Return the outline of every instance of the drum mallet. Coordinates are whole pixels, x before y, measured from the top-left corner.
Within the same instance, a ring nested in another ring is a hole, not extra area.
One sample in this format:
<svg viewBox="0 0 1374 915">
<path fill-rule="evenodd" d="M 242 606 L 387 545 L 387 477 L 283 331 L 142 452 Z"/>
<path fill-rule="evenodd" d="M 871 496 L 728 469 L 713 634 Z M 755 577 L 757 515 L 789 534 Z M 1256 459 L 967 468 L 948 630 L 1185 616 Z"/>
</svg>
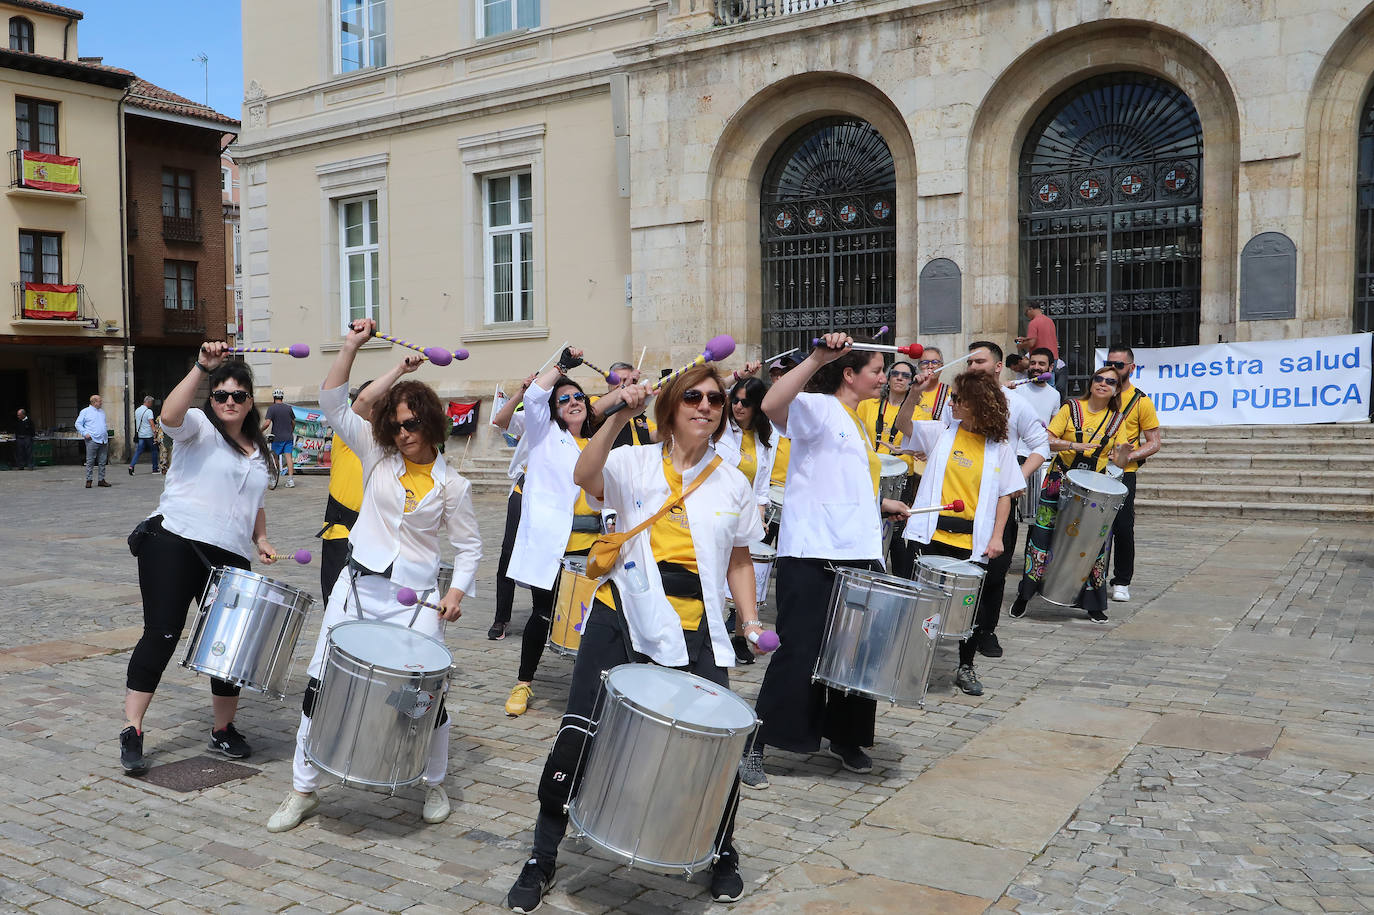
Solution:
<svg viewBox="0 0 1374 915">
<path fill-rule="evenodd" d="M 464 349 L 452 351 L 439 347 L 423 347 L 403 340 L 391 335 L 374 331 L 373 336 L 386 340 L 400 346 L 422 353 L 431 362 L 437 366 L 445 366 L 451 363 L 454 359 L 465 360 L 469 355 L 468 351 Z"/>
<path fill-rule="evenodd" d="M 940 505 L 918 509 L 914 508 L 909 508 L 908 515 L 949 511 L 956 513 L 962 513 L 965 508 L 965 503 L 961 500 L 956 499 L 950 503 L 944 505 Z"/>
<path fill-rule="evenodd" d="M 312 553 L 308 550 L 304 549 L 299 549 L 289 556 L 298 563 L 304 565 L 308 564 L 312 561 L 313 557 Z M 287 554 L 273 553 L 272 560 L 279 560 L 287 558 Z"/>
<path fill-rule="evenodd" d="M 767 366 L 773 362 L 797 352 L 801 347 L 793 347 L 792 349 L 786 350 L 764 360 L 763 361 L 764 366 Z"/>
<path fill-rule="evenodd" d="M 1053 373 L 1047 372 L 1036 376 L 1012 381 L 1007 386 L 1013 388 L 1032 382 L 1038 382 L 1051 383 L 1054 378 Z"/>
<path fill-rule="evenodd" d="M 618 373 L 613 370 L 607 371 L 600 368 L 583 358 L 581 363 L 601 375 L 609 385 L 615 386 L 620 384 L 621 379 Z"/>
<path fill-rule="evenodd" d="M 267 347 L 244 347 L 230 348 L 224 352 L 231 354 L 261 353 L 290 355 L 294 358 L 307 358 L 311 352 L 309 346 L 305 344 L 293 344 L 288 347 L 277 348 Z"/>
<path fill-rule="evenodd" d="M 851 344 L 851 350 L 888 353 L 905 355 L 911 358 L 919 358 L 925 350 L 921 344 L 912 344 L 901 346 L 856 342 Z M 823 344 L 823 338 L 813 338 L 812 345 L 819 346 Z"/>
<path fill-rule="evenodd" d="M 426 607 L 437 611 L 441 610 L 438 604 L 427 601 L 421 600 L 415 590 L 407 587 L 403 587 L 398 590 L 396 597 L 398 602 L 404 606 L 417 606 Z"/>
<path fill-rule="evenodd" d="M 713 338 L 706 343 L 702 353 L 689 363 L 661 378 L 651 386 L 650 392 L 655 393 L 662 387 L 693 367 L 711 362 L 717 362 L 728 358 L 734 351 L 736 343 L 731 336 L 722 334 Z M 623 409 L 625 405 L 623 401 L 609 408 L 603 415 L 603 419 Z"/>
<path fill-rule="evenodd" d="M 890 328 L 886 325 L 882 325 L 879 329 L 874 336 L 875 339 L 880 338 L 889 332 Z"/>
<path fill-rule="evenodd" d="M 777 649 L 780 644 L 780 640 L 776 632 L 771 630 L 764 630 L 756 632 L 752 632 L 745 638 L 750 642 L 756 646 L 761 652 L 769 653 Z"/>
</svg>

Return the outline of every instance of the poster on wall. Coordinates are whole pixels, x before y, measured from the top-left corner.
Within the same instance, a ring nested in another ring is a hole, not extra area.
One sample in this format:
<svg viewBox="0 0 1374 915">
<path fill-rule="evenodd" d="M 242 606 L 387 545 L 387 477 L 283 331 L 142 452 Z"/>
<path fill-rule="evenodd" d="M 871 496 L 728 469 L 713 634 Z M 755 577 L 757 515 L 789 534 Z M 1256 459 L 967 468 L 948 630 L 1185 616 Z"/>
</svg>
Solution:
<svg viewBox="0 0 1374 915">
<path fill-rule="evenodd" d="M 1370 413 L 1372 334 L 1357 334 L 1331 337 L 1242 342 L 1134 350 L 1136 366 L 1132 382 L 1153 399 L 1162 426 L 1254 425 L 1259 424 L 1309 424 L 1368 421 Z M 1097 349 L 1096 365 L 1105 363 L 1106 349 Z"/>
<path fill-rule="evenodd" d="M 316 470 L 327 471 L 331 465 L 331 452 L 333 433 L 321 410 L 292 406 L 295 417 L 294 428 L 294 466 L 296 470 Z"/>
</svg>

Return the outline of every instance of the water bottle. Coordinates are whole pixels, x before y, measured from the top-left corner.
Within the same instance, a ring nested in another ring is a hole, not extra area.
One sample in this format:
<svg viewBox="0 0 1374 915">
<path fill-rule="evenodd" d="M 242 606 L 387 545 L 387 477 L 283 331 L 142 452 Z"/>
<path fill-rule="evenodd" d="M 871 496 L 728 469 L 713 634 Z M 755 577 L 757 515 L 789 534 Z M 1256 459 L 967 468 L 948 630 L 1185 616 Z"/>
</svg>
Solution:
<svg viewBox="0 0 1374 915">
<path fill-rule="evenodd" d="M 633 561 L 627 561 L 624 565 L 628 592 L 637 595 L 646 594 L 649 589 L 647 578 L 643 570 Z"/>
</svg>

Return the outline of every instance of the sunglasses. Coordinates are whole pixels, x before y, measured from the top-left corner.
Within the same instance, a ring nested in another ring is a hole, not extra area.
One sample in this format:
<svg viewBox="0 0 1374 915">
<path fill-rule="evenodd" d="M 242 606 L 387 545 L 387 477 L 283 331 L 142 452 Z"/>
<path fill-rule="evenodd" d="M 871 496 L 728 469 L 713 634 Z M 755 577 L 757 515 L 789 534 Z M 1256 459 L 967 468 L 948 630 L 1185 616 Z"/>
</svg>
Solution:
<svg viewBox="0 0 1374 915">
<path fill-rule="evenodd" d="M 739 406 L 747 406 L 749 401 L 745 398 L 734 398 L 730 401 L 732 405 Z"/>
<path fill-rule="evenodd" d="M 942 360 L 923 360 L 918 363 L 919 368 L 929 368 L 943 365 L 944 364 Z"/>
<path fill-rule="evenodd" d="M 960 402 L 960 396 L 954 392 L 950 392 L 948 396 L 949 402 L 953 404 Z"/>
<path fill-rule="evenodd" d="M 580 402 L 587 400 L 587 395 L 582 392 L 575 392 L 570 394 L 564 394 L 559 396 L 556 401 L 559 406 L 566 405 L 571 399 Z"/>
<path fill-rule="evenodd" d="M 251 393 L 243 390 L 230 391 L 224 390 L 216 390 L 210 393 L 215 403 L 222 404 L 226 403 L 231 397 L 236 404 L 243 404 L 251 397 Z"/>
<path fill-rule="evenodd" d="M 1110 376 L 1094 375 L 1091 380 L 1092 384 L 1101 383 L 1105 383 L 1111 386 L 1118 386 L 1119 382 L 1118 378 Z"/>
<path fill-rule="evenodd" d="M 710 406 L 720 408 L 725 404 L 725 395 L 719 391 L 704 392 L 698 389 L 690 389 L 682 393 L 682 401 L 687 404 L 695 406 L 701 402 L 704 396 Z"/>
<path fill-rule="evenodd" d="M 1124 361 L 1105 361 L 1103 366 L 1121 370 L 1125 369 L 1127 363 Z"/>
<path fill-rule="evenodd" d="M 913 377 L 910 372 L 900 371 L 892 371 L 888 373 L 888 378 L 904 379 L 909 380 Z"/>
</svg>

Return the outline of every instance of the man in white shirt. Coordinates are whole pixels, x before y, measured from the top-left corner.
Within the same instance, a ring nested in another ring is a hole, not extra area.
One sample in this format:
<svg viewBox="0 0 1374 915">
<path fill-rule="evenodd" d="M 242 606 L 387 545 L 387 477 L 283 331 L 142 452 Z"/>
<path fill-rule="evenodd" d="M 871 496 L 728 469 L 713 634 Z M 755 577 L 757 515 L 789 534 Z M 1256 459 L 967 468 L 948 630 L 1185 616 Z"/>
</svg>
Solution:
<svg viewBox="0 0 1374 915">
<path fill-rule="evenodd" d="M 103 409 L 101 396 L 97 394 L 90 397 L 89 406 L 81 411 L 76 420 L 75 430 L 83 436 L 86 450 L 85 465 L 85 488 L 92 488 L 93 467 L 98 466 L 99 487 L 110 489 L 111 485 L 105 480 L 108 455 L 109 432 L 106 415 Z"/>
<path fill-rule="evenodd" d="M 134 475 L 139 458 L 145 450 L 149 451 L 153 474 L 159 474 L 157 448 L 155 442 L 153 425 L 154 415 L 152 408 L 154 398 L 146 395 L 143 402 L 134 414 L 136 440 L 137 444 L 128 469 L 130 475 Z"/>
<path fill-rule="evenodd" d="M 1048 348 L 1040 347 L 1030 353 L 1028 359 L 1029 376 L 1031 381 L 1017 385 L 1014 389 L 1015 394 L 1030 405 L 1037 419 L 1047 427 L 1062 405 L 1059 392 L 1052 383 L 1040 381 L 1039 377 L 1051 371 L 1052 356 Z M 1018 449 L 1018 456 L 1024 457 L 1029 451 L 1023 447 Z"/>
</svg>

